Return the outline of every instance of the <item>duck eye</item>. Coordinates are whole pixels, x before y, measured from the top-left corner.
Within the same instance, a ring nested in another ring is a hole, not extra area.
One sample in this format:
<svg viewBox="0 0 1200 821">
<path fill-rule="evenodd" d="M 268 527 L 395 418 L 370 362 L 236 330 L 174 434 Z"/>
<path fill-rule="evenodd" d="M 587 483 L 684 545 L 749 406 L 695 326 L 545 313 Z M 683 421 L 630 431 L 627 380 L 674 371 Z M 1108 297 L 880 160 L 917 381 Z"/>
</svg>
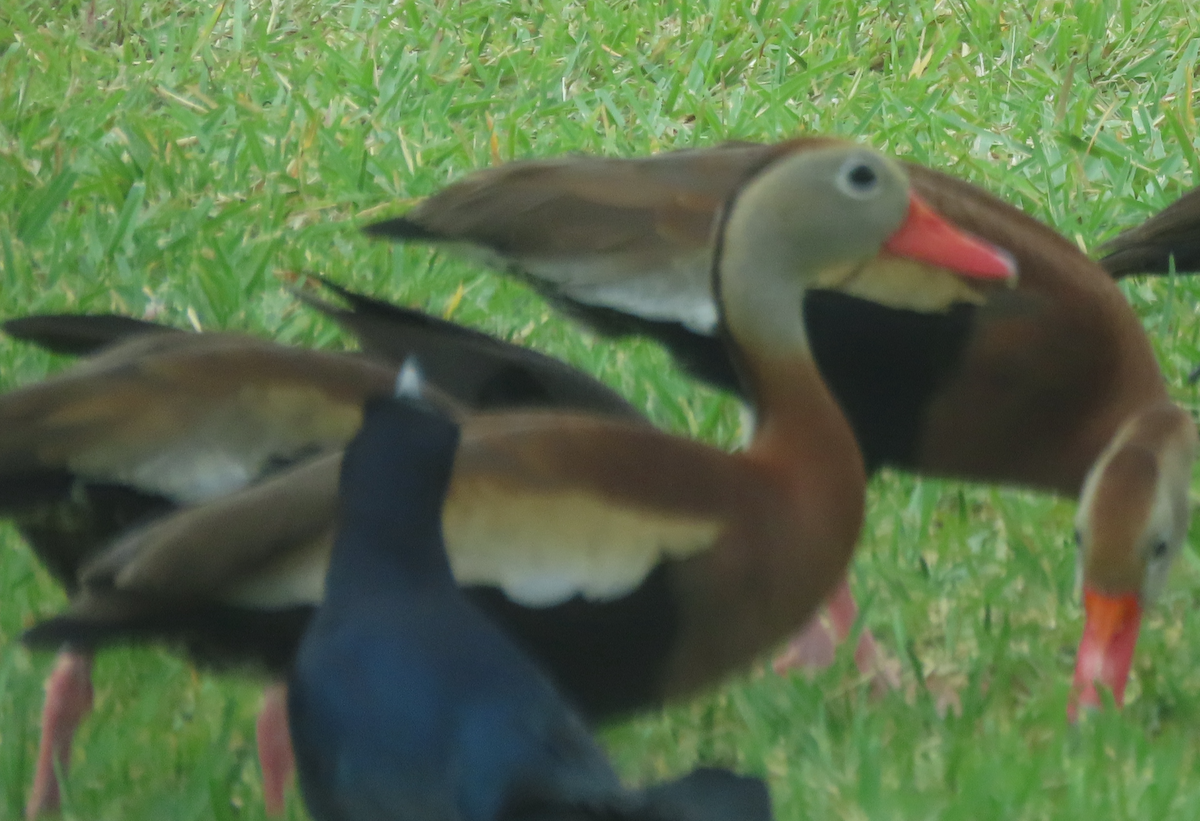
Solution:
<svg viewBox="0 0 1200 821">
<path fill-rule="evenodd" d="M 866 165 L 856 165 L 850 172 L 848 176 L 849 181 L 855 186 L 864 187 L 874 184 L 877 178 L 873 169 Z"/>
<path fill-rule="evenodd" d="M 839 176 L 839 187 L 847 194 L 857 199 L 863 199 L 874 195 L 881 184 L 876 169 L 869 164 L 861 161 L 852 161 L 845 166 Z"/>
<path fill-rule="evenodd" d="M 1074 538 L 1075 544 L 1077 548 L 1082 548 L 1082 537 L 1081 533 L 1079 529 L 1074 529 Z"/>
<path fill-rule="evenodd" d="M 1163 559 L 1168 553 L 1168 543 L 1164 540 L 1160 540 L 1153 545 L 1152 552 L 1153 559 Z"/>
</svg>

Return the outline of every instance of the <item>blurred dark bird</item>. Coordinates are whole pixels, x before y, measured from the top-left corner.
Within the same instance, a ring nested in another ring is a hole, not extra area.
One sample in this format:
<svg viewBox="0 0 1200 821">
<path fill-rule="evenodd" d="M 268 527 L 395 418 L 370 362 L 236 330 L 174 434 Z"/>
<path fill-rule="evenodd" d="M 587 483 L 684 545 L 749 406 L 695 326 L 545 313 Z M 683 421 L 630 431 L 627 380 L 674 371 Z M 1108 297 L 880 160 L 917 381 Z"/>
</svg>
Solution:
<svg viewBox="0 0 1200 821">
<path fill-rule="evenodd" d="M 420 376 L 410 363 L 398 378 L 398 398 L 369 400 L 359 434 L 347 449 L 341 470 L 339 527 L 328 569 L 325 598 L 305 633 L 290 678 L 288 711 L 303 797 L 315 821 L 562 819 L 702 819 L 742 821 L 771 817 L 763 783 L 719 772 L 701 771 L 671 785 L 642 792 L 626 792 L 580 717 L 563 701 L 546 676 L 514 643 L 461 593 L 452 574 L 442 535 L 442 515 L 459 439 L 459 425 L 420 395 Z"/>
</svg>

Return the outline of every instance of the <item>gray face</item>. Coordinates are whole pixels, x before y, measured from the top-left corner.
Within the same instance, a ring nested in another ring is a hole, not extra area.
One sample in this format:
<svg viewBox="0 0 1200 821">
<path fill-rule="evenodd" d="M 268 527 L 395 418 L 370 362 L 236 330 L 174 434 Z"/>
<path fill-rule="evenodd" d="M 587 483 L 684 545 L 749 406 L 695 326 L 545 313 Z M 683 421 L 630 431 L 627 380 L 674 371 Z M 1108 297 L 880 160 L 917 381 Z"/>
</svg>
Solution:
<svg viewBox="0 0 1200 821">
<path fill-rule="evenodd" d="M 776 352 L 806 346 L 800 312 L 803 290 L 813 285 L 829 268 L 859 264 L 876 256 L 887 239 L 905 222 L 909 207 L 909 183 L 899 165 L 870 150 L 849 146 L 798 153 L 784 158 L 764 169 L 735 200 L 724 230 L 719 280 L 727 324 L 745 341 Z"/>
<path fill-rule="evenodd" d="M 824 267 L 872 257 L 905 220 L 909 206 L 909 182 L 899 165 L 872 151 L 857 147 L 837 147 L 791 155 L 771 165 L 749 184 L 738 200 L 725 232 L 727 241 L 742 239 L 764 250 L 773 246 L 779 257 L 794 260 L 797 273 L 813 273 Z"/>
</svg>

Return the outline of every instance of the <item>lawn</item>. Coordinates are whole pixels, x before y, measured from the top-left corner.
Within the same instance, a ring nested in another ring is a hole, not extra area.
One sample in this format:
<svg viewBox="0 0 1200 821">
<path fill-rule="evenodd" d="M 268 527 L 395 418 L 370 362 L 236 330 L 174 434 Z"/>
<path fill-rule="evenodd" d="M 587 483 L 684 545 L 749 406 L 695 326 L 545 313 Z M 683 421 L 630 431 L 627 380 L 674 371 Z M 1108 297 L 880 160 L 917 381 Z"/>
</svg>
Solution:
<svg viewBox="0 0 1200 821">
<path fill-rule="evenodd" d="M 0 8 L 0 289 L 5 317 L 45 311 L 120 311 L 208 329 L 240 329 L 295 343 L 341 348 L 350 342 L 291 298 L 285 282 L 308 269 L 559 355 L 613 384 L 669 429 L 727 445 L 737 440 L 740 419 L 732 401 L 692 385 L 649 343 L 602 343 L 560 320 L 524 288 L 443 254 L 367 241 L 355 228 L 365 218 L 394 213 L 468 171 L 510 159 L 575 152 L 628 155 L 742 139 L 771 141 L 802 132 L 836 133 L 968 178 L 1026 209 L 1090 250 L 1200 181 L 1194 87 L 1200 32 L 1192 0 L 774 2 L 770 0 L 519 2 L 273 0 L 76 2 L 5 1 Z M 658 778 L 701 762 L 728 764 L 769 776 L 780 819 L 1200 819 L 1200 542 L 1194 535 L 1163 598 L 1146 620 L 1126 707 L 1068 728 L 1064 712 L 1081 618 L 1075 587 L 1070 505 L 1041 495 L 885 474 L 875 480 L 853 581 L 870 627 L 904 666 L 902 690 L 874 699 L 847 659 L 812 680 L 751 673 L 710 696 L 607 731 L 608 746 L 630 779 Z M 260 819 L 263 814 L 253 744 L 254 682 L 199 673 L 168 652 L 142 649 L 106 653 L 96 671 L 97 709 L 78 739 L 65 816 L 82 819 Z M 0 541 L 0 818 L 19 818 L 31 771 L 48 654 L 29 654 L 17 641 L 22 629 L 65 599 L 10 529 Z M 1176 399 L 1194 409 L 1199 398 L 1184 376 L 1200 357 L 1199 282 L 1136 279 L 1124 286 L 1154 340 Z M 22 385 L 64 364 L 23 346 L 0 342 L 0 385 Z M 944 710 L 945 694 L 958 693 L 958 709 Z M 288 816 L 305 817 L 295 797 Z"/>
</svg>

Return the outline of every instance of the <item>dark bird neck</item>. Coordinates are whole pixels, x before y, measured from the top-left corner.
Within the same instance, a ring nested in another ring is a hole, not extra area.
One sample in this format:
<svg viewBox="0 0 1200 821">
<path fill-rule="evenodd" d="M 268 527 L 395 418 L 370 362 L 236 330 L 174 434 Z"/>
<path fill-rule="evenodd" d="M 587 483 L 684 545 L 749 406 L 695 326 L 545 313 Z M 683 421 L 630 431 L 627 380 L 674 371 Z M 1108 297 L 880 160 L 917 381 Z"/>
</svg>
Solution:
<svg viewBox="0 0 1200 821">
<path fill-rule="evenodd" d="M 459 437 L 457 425 L 433 407 L 418 400 L 379 400 L 367 403 L 362 429 L 347 449 L 341 473 L 339 534 L 334 547 L 326 582 L 326 603 L 334 607 L 367 597 L 382 595 L 396 597 L 398 591 L 455 585 L 442 538 L 442 510 L 450 480 Z"/>
</svg>

